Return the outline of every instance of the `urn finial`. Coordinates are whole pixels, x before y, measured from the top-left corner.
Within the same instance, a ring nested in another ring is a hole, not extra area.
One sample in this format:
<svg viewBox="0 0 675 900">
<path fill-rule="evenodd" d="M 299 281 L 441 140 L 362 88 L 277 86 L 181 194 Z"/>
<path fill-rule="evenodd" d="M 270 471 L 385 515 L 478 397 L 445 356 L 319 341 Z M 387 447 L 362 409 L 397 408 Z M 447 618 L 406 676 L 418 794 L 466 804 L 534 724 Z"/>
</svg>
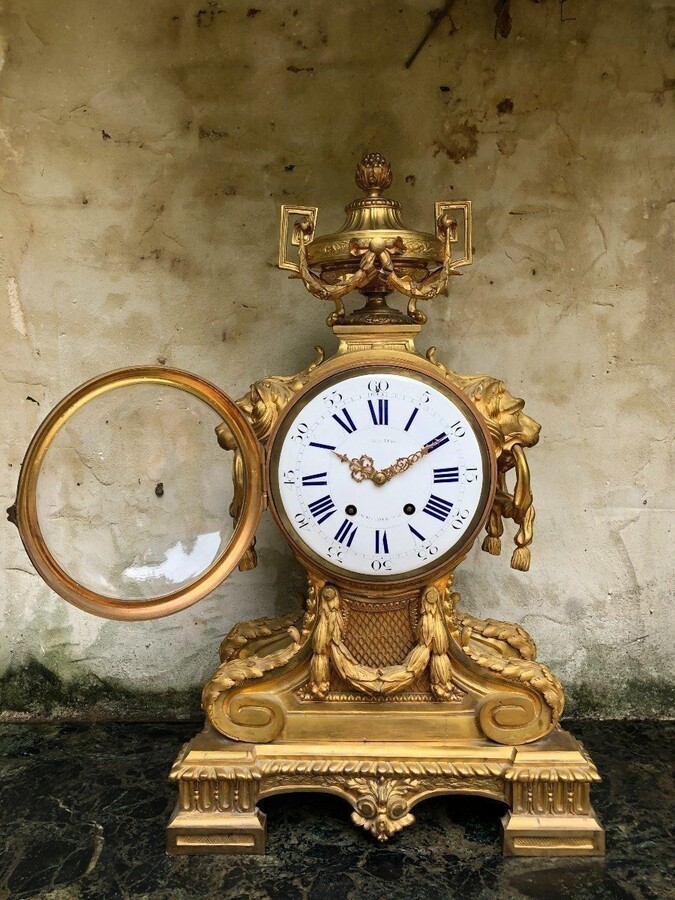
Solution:
<svg viewBox="0 0 675 900">
<path fill-rule="evenodd" d="M 401 203 L 382 195 L 392 183 L 391 166 L 382 153 L 367 153 L 356 166 L 355 182 L 365 195 L 351 201 L 345 208 L 346 220 L 338 231 L 321 235 L 316 233 L 318 208 L 282 205 L 279 253 L 279 266 L 301 278 L 308 291 L 316 297 L 334 302 L 335 309 L 328 318 L 328 325 L 372 325 L 423 324 L 427 316 L 417 308 L 418 301 L 431 299 L 446 290 L 449 276 L 461 274 L 456 269 L 472 262 L 470 201 L 437 201 L 434 206 L 434 233 L 408 228 L 401 219 Z M 346 311 L 342 298 L 356 289 L 366 298 L 366 305 L 351 312 Z M 389 307 L 386 297 L 394 291 L 403 294 L 409 300 L 406 312 Z M 452 253 L 461 230 L 464 255 Z M 288 258 L 289 244 L 298 248 L 298 262 Z M 459 212 L 462 218 L 459 226 L 456 217 Z"/>
<path fill-rule="evenodd" d="M 364 156 L 356 168 L 355 180 L 358 187 L 372 197 L 377 197 L 391 185 L 392 180 L 391 165 L 381 153 L 369 153 Z"/>
</svg>

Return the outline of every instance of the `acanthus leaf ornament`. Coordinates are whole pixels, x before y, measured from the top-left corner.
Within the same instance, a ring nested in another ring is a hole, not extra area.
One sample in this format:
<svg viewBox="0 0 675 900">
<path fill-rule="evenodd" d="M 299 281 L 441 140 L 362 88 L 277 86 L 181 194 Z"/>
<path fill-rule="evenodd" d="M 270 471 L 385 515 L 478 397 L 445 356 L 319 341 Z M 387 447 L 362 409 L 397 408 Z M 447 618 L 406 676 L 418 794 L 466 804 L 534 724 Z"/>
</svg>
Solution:
<svg viewBox="0 0 675 900">
<path fill-rule="evenodd" d="M 375 778 L 353 778 L 346 782 L 346 789 L 355 797 L 355 810 L 352 814 L 353 821 L 372 833 L 377 840 L 384 842 L 401 829 L 414 822 L 414 817 L 408 810 L 408 797 L 416 791 L 421 783 L 419 779 L 400 780 L 379 776 Z"/>
</svg>

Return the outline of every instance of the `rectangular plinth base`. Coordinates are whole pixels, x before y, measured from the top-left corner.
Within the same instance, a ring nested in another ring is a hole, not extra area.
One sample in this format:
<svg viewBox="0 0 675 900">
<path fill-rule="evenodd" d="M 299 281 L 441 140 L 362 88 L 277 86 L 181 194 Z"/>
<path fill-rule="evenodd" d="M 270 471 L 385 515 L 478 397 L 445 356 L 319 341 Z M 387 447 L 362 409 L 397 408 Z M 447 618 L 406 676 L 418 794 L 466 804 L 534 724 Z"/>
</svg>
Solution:
<svg viewBox="0 0 675 900">
<path fill-rule="evenodd" d="M 178 855 L 197 854 L 219 854 L 223 855 L 260 854 L 265 853 L 266 833 L 266 816 L 258 810 L 248 814 L 238 813 L 230 818 L 224 813 L 220 812 L 210 815 L 197 811 L 185 813 L 176 808 L 167 827 L 167 852 Z"/>
<path fill-rule="evenodd" d="M 525 815 L 513 815 L 510 811 L 502 818 L 503 852 L 504 856 L 605 856 L 605 836 L 604 831 L 592 809 L 589 816 L 550 816 L 536 817 Z"/>
<path fill-rule="evenodd" d="M 414 821 L 413 806 L 430 796 L 455 793 L 477 794 L 500 800 L 510 807 L 502 822 L 504 855 L 515 856 L 596 856 L 604 854 L 604 833 L 590 805 L 590 787 L 600 776 L 580 743 L 559 728 L 540 740 L 526 745 L 510 746 L 483 740 L 405 744 L 398 742 L 296 742 L 257 744 L 228 741 L 208 727 L 181 750 L 170 775 L 178 787 L 179 799 L 168 827 L 167 848 L 171 854 L 253 854 L 265 852 L 266 820 L 256 805 L 266 795 L 304 791 L 329 792 L 345 799 L 353 806 L 352 820 L 383 842 Z"/>
</svg>

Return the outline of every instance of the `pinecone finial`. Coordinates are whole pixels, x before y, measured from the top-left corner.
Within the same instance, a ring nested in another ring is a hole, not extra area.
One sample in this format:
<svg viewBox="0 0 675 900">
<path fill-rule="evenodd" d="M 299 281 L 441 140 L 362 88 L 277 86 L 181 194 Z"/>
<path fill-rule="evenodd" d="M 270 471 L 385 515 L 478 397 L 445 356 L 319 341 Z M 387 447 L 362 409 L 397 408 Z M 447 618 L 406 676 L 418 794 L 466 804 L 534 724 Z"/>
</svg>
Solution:
<svg viewBox="0 0 675 900">
<path fill-rule="evenodd" d="M 364 156 L 357 166 L 355 179 L 358 187 L 372 197 L 377 197 L 391 185 L 392 179 L 391 166 L 383 155 L 379 153 L 371 153 Z"/>
</svg>

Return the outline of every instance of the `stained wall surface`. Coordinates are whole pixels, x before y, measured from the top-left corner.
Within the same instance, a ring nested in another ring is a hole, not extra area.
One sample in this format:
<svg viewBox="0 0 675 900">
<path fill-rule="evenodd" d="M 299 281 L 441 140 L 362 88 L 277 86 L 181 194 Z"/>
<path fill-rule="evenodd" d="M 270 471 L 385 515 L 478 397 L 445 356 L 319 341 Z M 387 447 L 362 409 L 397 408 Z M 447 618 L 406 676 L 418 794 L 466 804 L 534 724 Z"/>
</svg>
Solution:
<svg viewBox="0 0 675 900">
<path fill-rule="evenodd" d="M 441 360 L 463 373 L 488 372 L 504 379 L 544 430 L 531 459 L 537 519 L 531 572 L 523 575 L 474 548 L 457 579 L 467 611 L 522 623 L 537 640 L 540 656 L 563 679 L 576 711 L 610 715 L 667 714 L 672 680 L 672 288 L 672 161 L 675 12 L 662 0 L 513 3 L 510 35 L 495 34 L 494 3 L 456 2 L 409 67 L 404 64 L 432 22 L 424 3 L 249 4 L 222 0 L 119 2 L 12 0 L 2 12 L 0 320 L 0 491 L 5 507 L 13 500 L 22 455 L 39 422 L 65 392 L 102 371 L 138 363 L 177 366 L 204 375 L 236 398 L 264 373 L 291 374 L 311 361 L 314 343 L 334 348 L 322 304 L 275 268 L 279 204 L 318 204 L 321 231 L 340 226 L 342 207 L 356 195 L 352 168 L 364 151 L 379 150 L 391 160 L 396 178 L 390 193 L 404 204 L 405 222 L 430 229 L 434 199 L 471 198 L 475 207 L 475 263 L 432 308 L 420 349 L 436 344 Z M 184 715 L 197 709 L 199 686 L 216 665 L 218 641 L 237 620 L 289 611 L 303 582 L 287 548 L 268 520 L 259 532 L 259 568 L 235 575 L 202 604 L 168 619 L 131 625 L 92 618 L 59 600 L 36 576 L 11 525 L 2 525 L 0 577 L 2 706 L 16 714 Z"/>
</svg>

